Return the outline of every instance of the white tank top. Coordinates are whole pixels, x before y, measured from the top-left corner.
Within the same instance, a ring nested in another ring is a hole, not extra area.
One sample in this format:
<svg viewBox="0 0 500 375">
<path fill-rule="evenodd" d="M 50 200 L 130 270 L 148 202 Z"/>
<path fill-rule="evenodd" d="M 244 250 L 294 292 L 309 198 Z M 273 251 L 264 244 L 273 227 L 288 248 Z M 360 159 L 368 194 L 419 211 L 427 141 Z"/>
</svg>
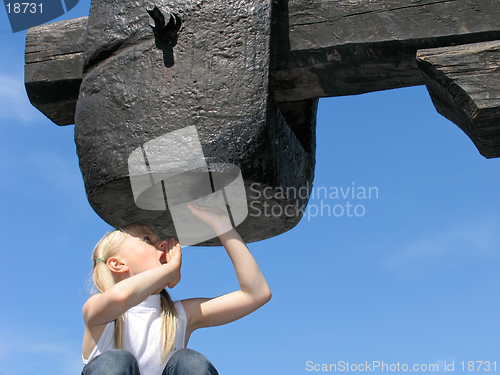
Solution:
<svg viewBox="0 0 500 375">
<path fill-rule="evenodd" d="M 132 353 L 137 360 L 141 374 L 154 375 L 161 375 L 167 362 L 174 353 L 184 347 L 187 318 L 181 301 L 173 302 L 178 313 L 176 336 L 174 349 L 169 354 L 164 362 L 161 361 L 161 298 L 159 294 L 150 296 L 140 304 L 128 310 L 126 314 L 124 330 L 124 349 Z M 107 324 L 96 346 L 87 360 L 82 357 L 84 366 L 91 360 L 107 350 L 114 349 L 114 328 L 115 324 L 114 321 Z"/>
</svg>

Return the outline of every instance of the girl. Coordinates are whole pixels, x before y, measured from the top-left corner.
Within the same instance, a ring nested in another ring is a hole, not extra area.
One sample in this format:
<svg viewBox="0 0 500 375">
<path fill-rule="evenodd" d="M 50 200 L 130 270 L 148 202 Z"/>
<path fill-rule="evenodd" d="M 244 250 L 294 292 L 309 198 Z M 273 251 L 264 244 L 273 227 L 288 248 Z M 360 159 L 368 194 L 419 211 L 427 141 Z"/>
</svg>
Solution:
<svg viewBox="0 0 500 375">
<path fill-rule="evenodd" d="M 217 374 L 216 370 L 203 355 L 185 348 L 192 332 L 199 328 L 226 324 L 241 318 L 256 310 L 270 300 L 271 292 L 256 262 L 239 235 L 231 226 L 229 218 L 221 210 L 191 204 L 187 206 L 193 214 L 211 226 L 221 241 L 233 263 L 240 286 L 238 291 L 214 298 L 195 298 L 172 302 L 165 287 L 173 288 L 179 282 L 182 255 L 180 245 L 175 239 L 161 240 L 147 226 L 136 224 L 109 233 L 96 246 L 93 256 L 94 262 L 93 279 L 96 287 L 100 293 L 91 296 L 83 306 L 85 329 L 83 344 L 84 375 L 186 375 Z"/>
</svg>

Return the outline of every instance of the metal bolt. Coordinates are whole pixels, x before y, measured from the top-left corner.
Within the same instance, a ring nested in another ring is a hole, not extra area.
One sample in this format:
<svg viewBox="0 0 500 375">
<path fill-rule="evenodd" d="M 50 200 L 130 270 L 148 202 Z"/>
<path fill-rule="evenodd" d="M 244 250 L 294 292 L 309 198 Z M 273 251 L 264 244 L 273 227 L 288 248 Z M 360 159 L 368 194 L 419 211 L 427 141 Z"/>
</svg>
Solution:
<svg viewBox="0 0 500 375">
<path fill-rule="evenodd" d="M 154 26 L 150 25 L 154 31 L 155 35 L 162 39 L 167 39 L 175 36 L 179 30 L 181 25 L 181 21 L 178 16 L 169 12 L 167 18 L 168 16 L 168 23 L 164 23 L 166 18 L 159 8 L 153 4 L 149 4 L 146 9 L 148 13 L 154 21 Z"/>
<path fill-rule="evenodd" d="M 154 21 L 155 23 L 155 27 L 159 29 L 163 29 L 165 26 L 165 18 L 162 13 L 157 6 L 153 4 L 149 4 L 146 9 L 149 14 Z"/>
</svg>

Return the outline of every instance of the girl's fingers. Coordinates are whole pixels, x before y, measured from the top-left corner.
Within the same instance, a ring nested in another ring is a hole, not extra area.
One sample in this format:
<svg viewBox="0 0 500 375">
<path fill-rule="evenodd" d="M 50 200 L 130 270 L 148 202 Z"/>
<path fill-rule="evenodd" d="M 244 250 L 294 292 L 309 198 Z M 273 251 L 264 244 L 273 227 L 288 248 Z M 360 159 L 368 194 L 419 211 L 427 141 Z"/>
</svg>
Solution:
<svg viewBox="0 0 500 375">
<path fill-rule="evenodd" d="M 174 248 L 180 243 L 175 239 L 173 238 L 171 239 L 172 243 L 171 241 L 171 247 Z"/>
<path fill-rule="evenodd" d="M 178 251 L 182 250 L 181 249 L 180 243 L 176 240 L 175 239 L 171 239 L 169 242 L 168 250 L 166 252 L 166 259 L 167 263 L 171 261 L 171 260 L 177 252 Z"/>
</svg>

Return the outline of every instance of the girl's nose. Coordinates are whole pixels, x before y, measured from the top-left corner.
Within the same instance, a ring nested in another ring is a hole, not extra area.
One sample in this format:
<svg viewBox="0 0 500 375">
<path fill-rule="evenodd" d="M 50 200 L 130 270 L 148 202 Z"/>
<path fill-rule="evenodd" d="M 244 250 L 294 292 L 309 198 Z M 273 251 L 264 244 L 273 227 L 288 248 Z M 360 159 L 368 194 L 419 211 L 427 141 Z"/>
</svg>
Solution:
<svg viewBox="0 0 500 375">
<path fill-rule="evenodd" d="M 161 240 L 156 243 L 156 247 L 158 250 L 165 251 L 168 249 L 168 241 L 166 240 Z"/>
</svg>

